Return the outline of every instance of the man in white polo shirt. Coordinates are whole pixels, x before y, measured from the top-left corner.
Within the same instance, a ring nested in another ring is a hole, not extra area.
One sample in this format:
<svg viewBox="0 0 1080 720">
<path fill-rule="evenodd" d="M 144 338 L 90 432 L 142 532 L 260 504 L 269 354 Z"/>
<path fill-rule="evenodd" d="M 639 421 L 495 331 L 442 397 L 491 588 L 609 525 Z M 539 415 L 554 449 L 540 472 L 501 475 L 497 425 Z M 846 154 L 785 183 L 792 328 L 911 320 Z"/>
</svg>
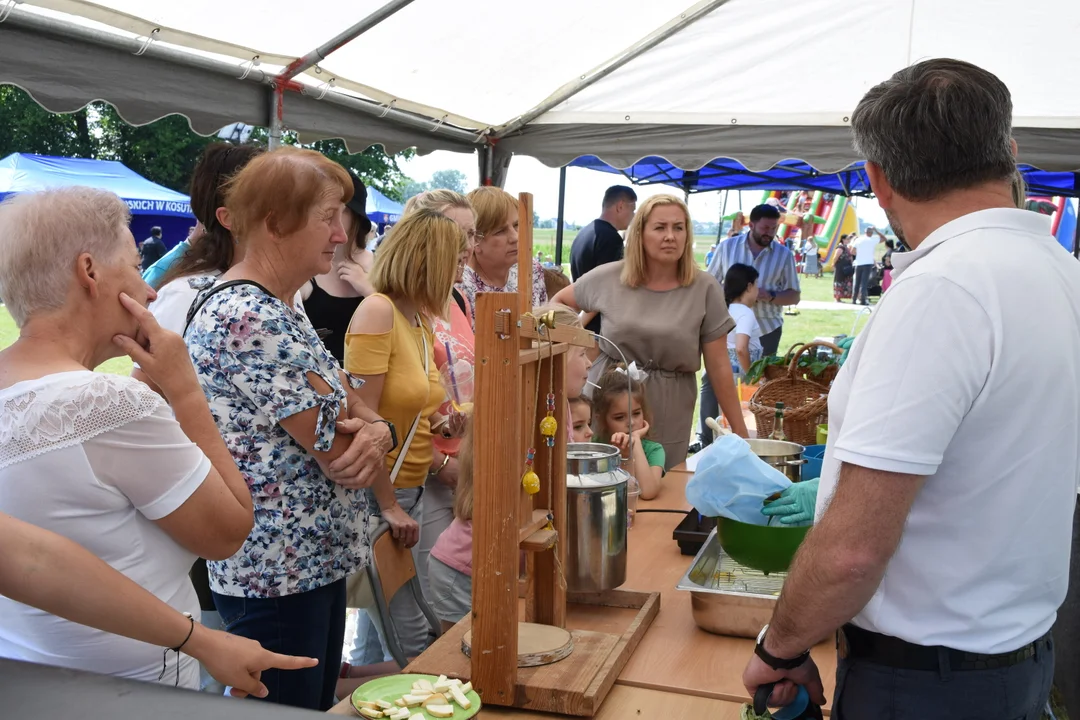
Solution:
<svg viewBox="0 0 1080 720">
<path fill-rule="evenodd" d="M 907 68 L 868 92 L 851 116 L 856 148 L 865 158 L 871 185 L 896 234 L 912 251 L 893 256 L 893 285 L 858 338 L 829 396 L 830 431 L 817 498 L 817 522 L 800 549 L 770 623 L 763 631 L 743 678 L 749 692 L 774 682 L 773 702 L 787 704 L 802 683 L 817 702 L 825 701 L 816 666 L 804 651 L 840 630 L 834 718 L 1038 718 L 1050 689 L 1055 654 L 1049 632 L 1066 593 L 1072 522 L 1080 476 L 1080 372 L 1080 265 L 1051 236 L 1048 218 L 1013 207 L 1009 183 L 1015 172 L 1010 93 L 997 77 L 968 63 L 936 58 Z"/>
<path fill-rule="evenodd" d="M 868 294 L 870 282 L 876 265 L 876 250 L 879 243 L 884 242 L 885 238 L 875 227 L 867 227 L 863 236 L 854 240 L 853 245 L 855 252 L 854 266 L 855 272 L 853 295 L 853 304 L 869 305 Z"/>
</svg>

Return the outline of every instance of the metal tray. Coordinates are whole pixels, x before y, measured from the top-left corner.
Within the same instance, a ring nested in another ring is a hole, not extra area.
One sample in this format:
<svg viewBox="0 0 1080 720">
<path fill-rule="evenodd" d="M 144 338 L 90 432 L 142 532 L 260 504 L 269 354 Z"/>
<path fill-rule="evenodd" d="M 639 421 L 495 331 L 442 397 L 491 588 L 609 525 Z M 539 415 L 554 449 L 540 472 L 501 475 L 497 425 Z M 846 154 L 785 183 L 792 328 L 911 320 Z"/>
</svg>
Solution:
<svg viewBox="0 0 1080 720">
<path fill-rule="evenodd" d="M 787 573 L 773 573 L 768 575 L 736 563 L 721 548 L 716 531 L 713 530 L 676 588 L 691 592 L 692 612 L 695 623 L 702 629 L 716 634 L 752 638 L 756 637 L 762 626 L 769 622 Z"/>
</svg>

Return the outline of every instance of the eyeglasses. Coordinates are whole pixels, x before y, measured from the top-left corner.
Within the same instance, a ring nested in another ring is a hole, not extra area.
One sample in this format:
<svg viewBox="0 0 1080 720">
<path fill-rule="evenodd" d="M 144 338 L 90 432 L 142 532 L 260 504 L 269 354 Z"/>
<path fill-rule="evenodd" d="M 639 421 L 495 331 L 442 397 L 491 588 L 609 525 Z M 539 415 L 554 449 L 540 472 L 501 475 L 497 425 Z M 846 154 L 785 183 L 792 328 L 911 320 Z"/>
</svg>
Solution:
<svg viewBox="0 0 1080 720">
<path fill-rule="evenodd" d="M 474 243 L 483 240 L 485 236 L 481 233 L 474 230 L 471 230 L 466 232 L 468 243 Z"/>
</svg>

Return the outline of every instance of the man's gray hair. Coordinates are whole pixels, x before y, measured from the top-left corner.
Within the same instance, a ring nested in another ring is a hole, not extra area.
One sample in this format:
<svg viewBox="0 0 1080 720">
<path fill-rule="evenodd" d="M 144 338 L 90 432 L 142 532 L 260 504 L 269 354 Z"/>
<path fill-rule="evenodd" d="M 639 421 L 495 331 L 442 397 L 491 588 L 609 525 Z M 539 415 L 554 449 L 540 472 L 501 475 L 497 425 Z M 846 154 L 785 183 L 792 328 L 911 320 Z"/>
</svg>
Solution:
<svg viewBox="0 0 1080 720">
<path fill-rule="evenodd" d="M 123 242 L 123 233 L 130 221 L 130 212 L 125 202 L 111 192 L 87 187 L 70 187 L 58 189 L 17 194 L 0 203 L 0 293 L 16 325 L 21 328 L 30 316 L 38 312 L 57 309 L 63 306 L 73 280 L 76 260 L 81 253 L 89 253 L 100 263 L 114 262 L 125 248 L 134 247 Z"/>
<path fill-rule="evenodd" d="M 911 201 L 928 201 L 953 191 L 970 188 L 990 181 L 1010 179 L 1017 169 L 1011 146 L 1012 101 L 1008 88 L 993 74 L 967 62 L 951 59 L 932 59 L 905 68 L 867 92 L 855 109 L 851 119 L 855 150 L 868 161 L 880 166 L 888 182 L 899 195 Z"/>
</svg>

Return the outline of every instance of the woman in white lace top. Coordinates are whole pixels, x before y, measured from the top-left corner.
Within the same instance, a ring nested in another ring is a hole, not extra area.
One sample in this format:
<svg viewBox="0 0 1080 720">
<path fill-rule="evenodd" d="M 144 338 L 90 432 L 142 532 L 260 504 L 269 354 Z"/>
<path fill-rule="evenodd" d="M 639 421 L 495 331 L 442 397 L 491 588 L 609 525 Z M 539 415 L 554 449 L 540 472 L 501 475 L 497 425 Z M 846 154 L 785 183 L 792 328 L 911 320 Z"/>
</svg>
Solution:
<svg viewBox="0 0 1080 720">
<path fill-rule="evenodd" d="M 180 337 L 159 327 L 144 305 L 155 296 L 141 277 L 126 204 L 110 192 L 78 187 L 18 195 L 0 204 L 0 291 L 21 335 L 0 357 L 0 511 L 74 540 L 178 611 L 198 614 L 199 606 L 187 573 L 196 557 L 227 558 L 239 548 L 253 525 L 252 499 L 213 421 Z M 0 656 L 192 688 L 198 687 L 198 663 L 186 655 L 80 625 L 0 596 Z M 138 380 L 93 372 L 100 363 L 128 352 L 162 391 L 168 403 Z"/>
</svg>

